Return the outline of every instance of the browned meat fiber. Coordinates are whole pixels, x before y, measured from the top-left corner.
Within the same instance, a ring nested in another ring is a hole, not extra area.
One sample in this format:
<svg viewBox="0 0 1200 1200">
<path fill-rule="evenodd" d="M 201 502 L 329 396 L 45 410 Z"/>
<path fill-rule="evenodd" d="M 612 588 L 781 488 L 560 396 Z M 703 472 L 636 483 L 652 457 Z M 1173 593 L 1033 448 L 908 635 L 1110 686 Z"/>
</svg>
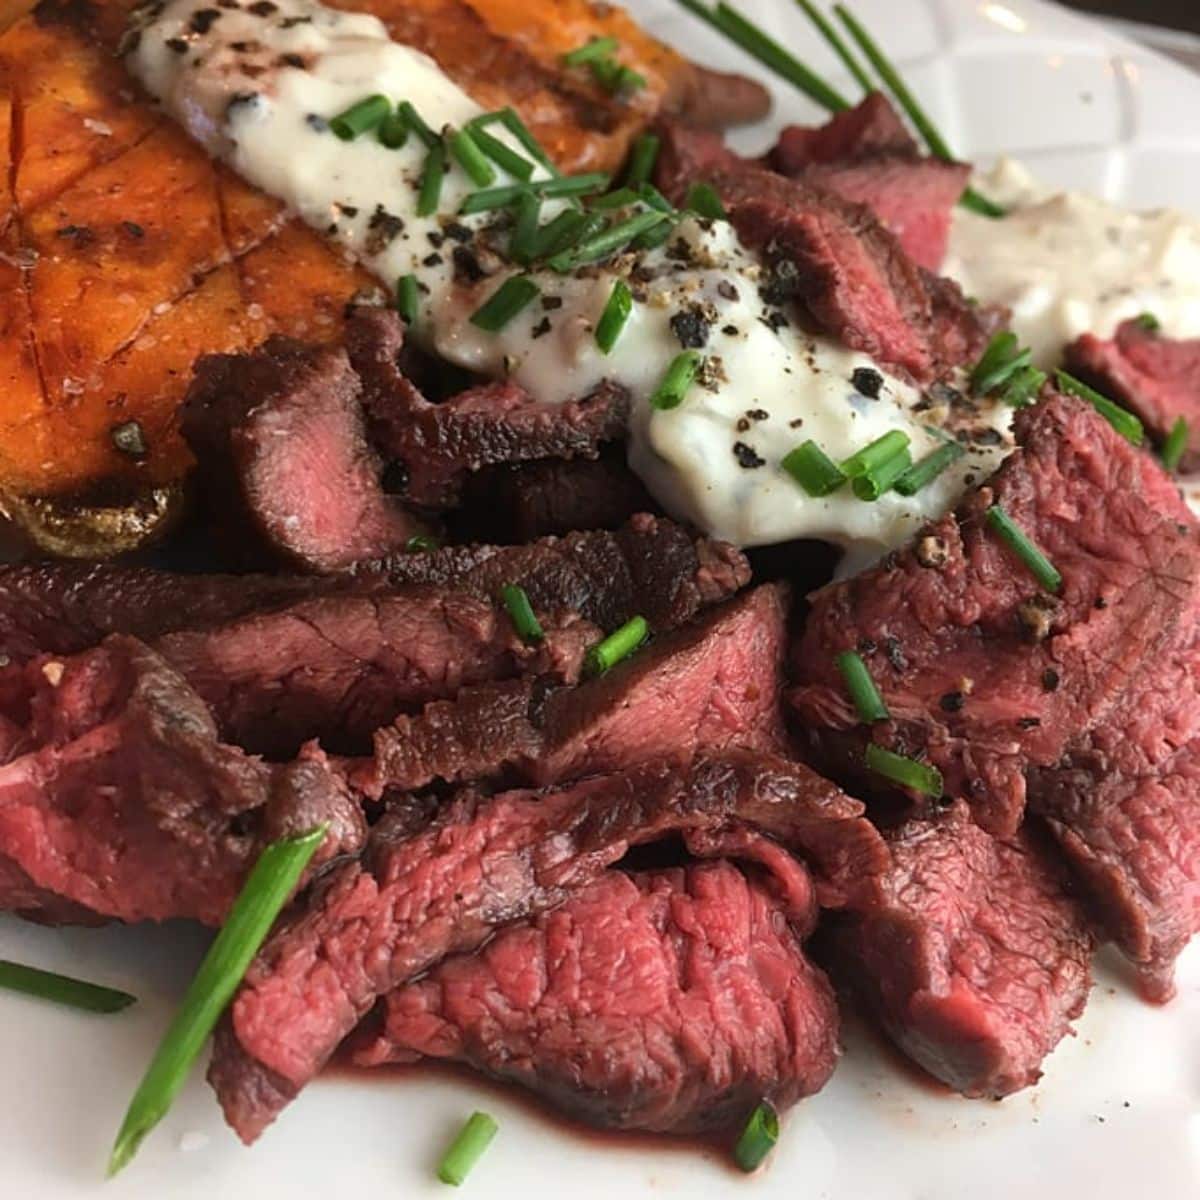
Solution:
<svg viewBox="0 0 1200 1200">
<path fill-rule="evenodd" d="M 1062 870 L 1048 862 L 1043 848 L 1023 833 L 1012 839 L 994 839 L 972 823 L 963 804 L 931 821 L 909 821 L 888 838 L 894 866 L 879 880 L 879 891 L 870 901 L 837 918 L 833 937 L 836 963 L 897 1045 L 926 1071 L 968 1096 L 997 1098 L 1037 1082 L 1044 1059 L 1083 1010 L 1091 983 L 1089 965 L 1093 942 L 1082 908 L 1066 891 Z"/>
<path fill-rule="evenodd" d="M 692 836 L 745 827 L 769 835 L 810 862 L 822 903 L 840 903 L 887 867 L 886 849 L 856 803 L 800 764 L 744 752 L 697 759 L 687 768 L 658 763 L 548 792 L 509 792 L 488 799 L 463 791 L 426 831 L 414 835 L 408 822 L 399 837 L 389 835 L 386 821 L 374 830 L 367 854 L 332 871 L 307 893 L 272 936 L 252 967 L 218 1035 L 210 1076 L 229 1122 L 243 1139 L 252 1142 L 316 1073 L 375 1003 L 451 954 L 475 951 L 497 928 L 557 907 L 625 855 L 628 848 L 676 833 Z"/>
<path fill-rule="evenodd" d="M 555 1109 L 603 1126 L 682 1133 L 738 1127 L 763 1098 L 782 1110 L 823 1087 L 836 1064 L 838 1017 L 833 992 L 823 974 L 806 960 L 788 918 L 810 923 L 812 899 L 803 867 L 789 858 L 791 904 L 785 904 L 770 881 L 748 876 L 726 860 L 631 876 L 609 870 L 557 909 L 501 932 L 476 954 L 446 960 L 424 979 L 387 996 L 383 1028 L 357 1047 L 353 1061 L 362 1065 L 427 1058 L 454 1059 L 537 1092 Z"/>
</svg>

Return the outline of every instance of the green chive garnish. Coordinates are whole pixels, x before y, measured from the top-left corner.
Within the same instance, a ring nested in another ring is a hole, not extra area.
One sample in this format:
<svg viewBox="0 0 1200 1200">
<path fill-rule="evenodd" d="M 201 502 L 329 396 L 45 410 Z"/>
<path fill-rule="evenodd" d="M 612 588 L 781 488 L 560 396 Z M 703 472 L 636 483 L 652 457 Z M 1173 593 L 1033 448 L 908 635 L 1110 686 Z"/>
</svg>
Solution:
<svg viewBox="0 0 1200 1200">
<path fill-rule="evenodd" d="M 329 121 L 329 128 L 340 140 L 350 141 L 375 128 L 391 111 L 391 102 L 385 95 L 375 94 L 358 102 Z"/>
<path fill-rule="evenodd" d="M 1057 593 L 1062 587 L 1062 576 L 1048 558 L 1001 506 L 993 505 L 987 511 L 987 520 L 989 525 L 1015 553 L 1042 587 L 1052 593 Z"/>
<path fill-rule="evenodd" d="M 641 200 L 640 192 L 630 187 L 622 187 L 594 199 L 590 204 L 593 209 L 606 210 L 628 206 Z"/>
<path fill-rule="evenodd" d="M 589 675 L 602 675 L 619 663 L 630 656 L 641 646 L 648 636 L 649 628 L 645 618 L 636 615 L 618 629 L 589 650 L 585 659 L 585 669 Z"/>
<path fill-rule="evenodd" d="M 541 199 L 534 192 L 526 192 L 517 200 L 514 230 L 510 243 L 510 256 L 518 263 L 526 265 L 533 261 L 538 237 Z"/>
<path fill-rule="evenodd" d="M 1154 313 L 1147 311 L 1140 314 L 1134 319 L 1139 328 L 1148 333 L 1158 333 L 1161 329 L 1161 322 Z"/>
<path fill-rule="evenodd" d="M 110 1156 L 107 1175 L 114 1176 L 131 1161 L 144 1138 L 166 1114 L 221 1015 L 230 1002 L 247 969 L 326 834 L 328 826 L 324 825 L 306 835 L 274 842 L 264 850 L 236 900 L 221 931 L 209 949 L 128 1108 Z"/>
<path fill-rule="evenodd" d="M 1000 387 L 1016 372 L 1030 366 L 1031 352 L 1027 349 L 1021 350 L 1015 333 L 1003 331 L 992 338 L 978 362 L 973 369 L 970 378 L 971 391 L 977 395 L 985 395 Z"/>
<path fill-rule="evenodd" d="M 608 92 L 615 94 L 632 92 L 643 88 L 646 84 L 645 76 L 611 58 L 602 58 L 590 63 L 589 67 L 594 78 Z"/>
<path fill-rule="evenodd" d="M 397 109 L 387 113 L 379 124 L 377 130 L 377 137 L 381 144 L 390 149 L 398 149 L 404 146 L 409 136 L 409 126 L 401 110 Z"/>
<path fill-rule="evenodd" d="M 581 241 L 573 248 L 548 259 L 548 266 L 558 272 L 566 272 L 577 266 L 605 258 L 625 248 L 632 240 L 668 219 L 666 215 L 657 211 L 649 211 L 627 218 Z"/>
<path fill-rule="evenodd" d="M 845 483 L 847 477 L 813 440 L 809 439 L 789 452 L 781 461 L 781 465 L 810 496 L 821 497 L 834 492 Z"/>
<path fill-rule="evenodd" d="M 501 588 L 501 598 L 519 636 L 526 642 L 538 642 L 544 638 L 544 632 L 535 614 L 528 596 L 523 588 L 515 584 L 507 584 Z"/>
<path fill-rule="evenodd" d="M 670 239 L 676 228 L 676 221 L 672 218 L 652 227 L 636 238 L 630 244 L 631 248 L 639 251 L 657 248 Z"/>
<path fill-rule="evenodd" d="M 703 362 L 703 357 L 698 350 L 686 350 L 676 356 L 668 368 L 662 380 L 650 397 L 649 402 L 652 407 L 659 410 L 671 410 L 681 403 L 692 384 Z"/>
<path fill-rule="evenodd" d="M 999 391 L 999 397 L 1003 403 L 1015 408 L 1025 407 L 1033 403 L 1047 379 L 1046 374 L 1031 365 L 1027 365 L 1014 372 Z"/>
<path fill-rule="evenodd" d="M 905 447 L 887 459 L 853 478 L 851 486 L 856 497 L 863 501 L 874 502 L 891 489 L 897 480 L 903 476 L 912 466 L 911 452 Z"/>
<path fill-rule="evenodd" d="M 890 714 L 863 658 L 856 651 L 845 651 L 837 656 L 836 661 L 861 721 L 865 723 L 887 720 Z"/>
<path fill-rule="evenodd" d="M 438 539 L 428 535 L 412 535 L 405 544 L 406 551 L 411 553 L 428 552 L 436 551 L 442 547 Z"/>
<path fill-rule="evenodd" d="M 565 66 L 572 67 L 583 65 L 609 57 L 619 49 L 619 43 L 617 38 L 610 36 L 593 38 L 583 45 L 568 53 L 563 55 L 562 61 Z"/>
<path fill-rule="evenodd" d="M 1188 444 L 1189 426 L 1185 418 L 1179 417 L 1175 421 L 1163 447 L 1162 454 L 1162 461 L 1165 469 L 1172 473 L 1176 471 Z"/>
<path fill-rule="evenodd" d="M 18 992 L 88 1012 L 109 1014 L 123 1010 L 136 1002 L 136 998 L 128 993 L 74 978 L 5 960 L 0 960 L 0 988 Z"/>
<path fill-rule="evenodd" d="M 676 212 L 674 207 L 658 189 L 651 184 L 643 182 L 638 188 L 639 197 L 649 206 L 659 211 L 671 214 Z"/>
<path fill-rule="evenodd" d="M 763 1101 L 755 1108 L 742 1132 L 734 1149 L 734 1161 L 743 1172 L 750 1173 L 757 1169 L 777 1143 L 779 1135 L 779 1121 L 777 1112 L 769 1102 Z"/>
<path fill-rule="evenodd" d="M 726 211 L 716 191 L 708 183 L 698 182 L 691 185 L 687 194 L 684 207 L 702 217 L 715 220 L 725 220 L 727 216 Z"/>
<path fill-rule="evenodd" d="M 430 216 L 437 212 L 446 170 L 446 151 L 443 143 L 439 140 L 428 150 L 420 179 L 418 200 L 416 210 L 418 216 Z"/>
<path fill-rule="evenodd" d="M 647 133 L 640 136 L 635 141 L 629 156 L 627 169 L 624 181 L 626 186 L 636 188 L 649 181 L 653 173 L 661 145 L 661 139 L 656 135 Z"/>
<path fill-rule="evenodd" d="M 495 183 L 497 177 L 495 169 L 487 159 L 470 133 L 465 129 L 452 129 L 447 132 L 446 140 L 453 156 L 477 187 L 485 188 Z"/>
<path fill-rule="evenodd" d="M 511 107 L 507 107 L 499 112 L 498 119 L 532 157 L 554 176 L 561 175 L 546 152 L 522 120 L 516 110 Z"/>
<path fill-rule="evenodd" d="M 446 1184 L 457 1187 L 461 1185 L 494 1139 L 498 1131 L 498 1125 L 490 1115 L 482 1112 L 475 1112 L 466 1123 L 442 1159 L 437 1172 L 439 1180 Z"/>
<path fill-rule="evenodd" d="M 799 5 L 865 93 L 869 93 L 875 90 L 874 85 L 864 69 L 841 38 L 834 28 L 810 0 L 796 0 Z"/>
<path fill-rule="evenodd" d="M 1141 445 L 1144 439 L 1144 429 L 1142 423 L 1135 415 L 1093 389 L 1065 371 L 1057 370 L 1054 375 L 1060 389 L 1090 402 L 1115 430 L 1135 445 Z"/>
<path fill-rule="evenodd" d="M 546 198 L 573 196 L 602 192 L 608 187 L 611 177 L 598 171 L 571 176 L 558 176 L 550 180 L 538 181 L 533 185 Z"/>
<path fill-rule="evenodd" d="M 633 297 L 631 291 L 623 280 L 618 279 L 614 284 L 595 331 L 595 340 L 602 353 L 607 354 L 611 353 L 631 314 L 633 306 Z"/>
<path fill-rule="evenodd" d="M 554 255 L 574 245 L 583 234 L 585 226 L 594 221 L 593 228 L 599 228 L 604 220 L 598 216 L 590 218 L 579 210 L 567 209 L 539 229 L 535 243 L 534 258 L 542 258 Z"/>
<path fill-rule="evenodd" d="M 910 437 L 902 431 L 891 430 L 842 462 L 841 471 L 849 478 L 854 479 L 880 467 L 909 446 Z"/>
<path fill-rule="evenodd" d="M 513 276 L 506 280 L 470 318 L 472 324 L 487 332 L 499 332 L 520 312 L 540 294 L 539 286 L 527 276 Z"/>
<path fill-rule="evenodd" d="M 414 325 L 419 314 L 420 304 L 419 283 L 415 274 L 410 273 L 400 277 L 397 283 L 396 307 L 401 317 L 407 325 Z"/>
<path fill-rule="evenodd" d="M 534 163 L 491 134 L 482 125 L 473 123 L 468 126 L 470 133 L 479 149 L 496 164 L 515 178 L 525 181 L 530 179 L 534 171 Z"/>
<path fill-rule="evenodd" d="M 407 128 L 414 132 L 427 148 L 431 148 L 441 140 L 433 130 L 424 120 L 410 101 L 402 101 L 398 107 L 398 112 L 403 118 Z"/>
<path fill-rule="evenodd" d="M 522 196 L 529 194 L 537 194 L 528 186 L 521 184 L 504 185 L 472 192 L 465 198 L 460 207 L 459 212 L 464 215 L 494 210 L 507 207 L 520 200 Z"/>
<path fill-rule="evenodd" d="M 865 750 L 865 763 L 870 770 L 903 786 L 935 798 L 941 797 L 944 790 L 942 775 L 937 768 L 896 753 L 870 742 Z"/>
<path fill-rule="evenodd" d="M 894 483 L 893 487 L 896 492 L 904 496 L 913 496 L 939 476 L 953 463 L 965 453 L 964 447 L 955 441 L 947 441 L 904 471 Z"/>
</svg>

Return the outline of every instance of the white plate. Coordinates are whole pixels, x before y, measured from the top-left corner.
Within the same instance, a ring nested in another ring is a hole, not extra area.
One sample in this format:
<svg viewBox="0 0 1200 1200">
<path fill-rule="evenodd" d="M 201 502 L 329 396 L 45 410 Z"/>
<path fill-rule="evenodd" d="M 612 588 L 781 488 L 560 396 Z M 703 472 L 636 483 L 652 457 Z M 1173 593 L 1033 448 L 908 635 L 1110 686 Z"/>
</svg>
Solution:
<svg viewBox="0 0 1200 1200">
<path fill-rule="evenodd" d="M 226 1128 L 199 1072 L 126 1174 L 105 1185 L 102 1167 L 121 1112 L 203 945 L 193 928 L 50 931 L 0 917 L 0 954 L 127 987 L 142 998 L 137 1008 L 116 1018 L 87 1017 L 14 996 L 0 997 L 0 1198 L 62 1200 L 102 1194 L 110 1200 L 235 1199 L 447 1196 L 431 1172 L 440 1150 L 473 1107 L 485 1105 L 499 1120 L 502 1133 L 466 1186 L 477 1200 L 610 1199 L 618 1195 L 710 1199 L 737 1192 L 767 1200 L 1069 1200 L 1086 1194 L 1090 1200 L 1194 1200 L 1200 1193 L 1200 954 L 1195 947 L 1180 966 L 1180 996 L 1164 1011 L 1143 1006 L 1104 966 L 1077 1034 L 1052 1055 L 1041 1085 L 996 1104 L 952 1098 L 918 1082 L 868 1036 L 849 1031 L 846 1057 L 826 1091 L 791 1112 L 771 1170 L 750 1180 L 738 1179 L 716 1155 L 700 1150 L 574 1136 L 502 1090 L 434 1075 L 338 1077 L 314 1083 L 252 1150 L 243 1150 Z M 1051 180 L 1139 205 L 1172 204 L 1200 211 L 1200 79 L 1075 17 L 1030 0 L 856 0 L 854 7 L 898 58 L 954 146 L 966 157 L 1015 152 Z M 632 0 L 630 7 L 650 28 L 705 63 L 746 70 L 746 60 L 668 0 Z M 846 84 L 789 0 L 746 0 L 745 8 L 831 78 Z M 779 85 L 775 122 L 820 117 L 805 100 Z M 743 137 L 747 149 L 766 143 L 766 129 Z"/>
</svg>

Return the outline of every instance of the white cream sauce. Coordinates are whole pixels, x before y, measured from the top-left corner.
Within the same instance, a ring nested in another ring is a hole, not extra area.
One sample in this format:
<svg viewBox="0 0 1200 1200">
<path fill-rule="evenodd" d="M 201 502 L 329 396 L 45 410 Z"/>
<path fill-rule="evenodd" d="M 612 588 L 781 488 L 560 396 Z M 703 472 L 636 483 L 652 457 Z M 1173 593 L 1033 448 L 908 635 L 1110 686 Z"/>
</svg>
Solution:
<svg viewBox="0 0 1200 1200">
<path fill-rule="evenodd" d="M 1200 337 L 1200 221 L 1176 210 L 1130 211 L 1084 193 L 1052 191 L 1039 183 L 1021 164 L 1005 159 L 979 180 L 979 188 L 1011 211 L 1000 222 L 956 208 L 945 273 L 959 281 L 968 295 L 1012 308 L 1012 326 L 1041 367 L 1059 367 L 1064 346 L 1087 331 L 1108 338 L 1122 321 L 1150 311 L 1160 320 L 1164 335 L 1177 338 Z"/>
<path fill-rule="evenodd" d="M 411 101 L 430 126 L 462 125 L 482 110 L 424 54 L 390 41 L 383 25 L 371 15 L 336 12 L 310 0 L 240 1 L 196 22 L 203 0 L 169 0 L 144 11 L 128 66 L 195 138 L 252 183 L 286 201 L 302 218 L 343 245 L 388 287 L 408 272 L 416 273 L 424 291 L 416 335 L 445 359 L 493 376 L 508 375 L 544 402 L 580 398 L 606 377 L 629 387 L 635 399 L 630 442 L 630 463 L 661 503 L 675 515 L 743 546 L 814 537 L 842 545 L 858 562 L 902 542 L 928 517 L 946 510 L 968 482 L 989 473 L 1007 450 L 1005 444 L 975 447 L 936 482 L 911 499 L 891 492 L 873 504 L 857 500 L 847 488 L 823 500 L 809 497 L 779 465 L 784 454 L 809 437 L 836 461 L 894 428 L 908 432 L 917 459 L 939 444 L 925 426 L 947 415 L 923 406 L 912 387 L 887 376 L 876 400 L 857 392 L 850 380 L 856 369 L 874 367 L 868 358 L 786 324 L 774 328 L 758 291 L 760 267 L 727 223 L 684 220 L 669 247 L 616 259 L 600 269 L 565 276 L 542 270 L 533 276 L 553 308 L 537 300 L 497 334 L 479 331 L 468 318 L 513 268 L 482 253 L 493 274 L 472 286 L 454 277 L 454 232 L 485 242 L 496 215 L 453 216 L 475 186 L 455 164 L 448 171 L 438 216 L 423 219 L 415 214 L 416 188 L 426 152 L 415 136 L 400 150 L 385 149 L 371 134 L 346 143 L 327 130 L 324 122 L 373 92 Z M 704 372 L 678 408 L 653 410 L 646 400 L 681 347 L 670 317 L 696 303 L 712 318 Z M 638 304 L 613 353 L 605 357 L 592 336 L 617 275 L 629 276 Z M 1005 431 L 1010 413 L 998 408 L 986 420 Z M 519 149 L 499 124 L 489 130 Z M 498 167 L 497 184 L 512 182 Z M 558 210 L 548 202 L 543 221 Z"/>
</svg>

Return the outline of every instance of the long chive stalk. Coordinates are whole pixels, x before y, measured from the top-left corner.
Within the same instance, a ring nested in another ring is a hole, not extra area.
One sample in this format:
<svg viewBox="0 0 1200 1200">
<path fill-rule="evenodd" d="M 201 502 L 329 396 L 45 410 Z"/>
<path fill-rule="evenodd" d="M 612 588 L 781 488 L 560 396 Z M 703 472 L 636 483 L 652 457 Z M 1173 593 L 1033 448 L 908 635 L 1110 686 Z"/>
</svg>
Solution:
<svg viewBox="0 0 1200 1200">
<path fill-rule="evenodd" d="M 485 188 L 494 184 L 496 180 L 496 171 L 482 151 L 472 135 L 467 129 L 452 129 L 447 132 L 446 141 L 451 153 L 460 166 L 478 187 Z"/>
<path fill-rule="evenodd" d="M 624 182 L 626 186 L 635 188 L 650 181 L 661 146 L 661 139 L 656 135 L 647 133 L 642 135 L 636 140 L 630 153 Z"/>
<path fill-rule="evenodd" d="M 993 505 L 987 511 L 986 517 L 990 527 L 1011 548 L 1042 587 L 1055 594 L 1062 588 L 1062 576 L 1053 563 L 1001 506 Z"/>
<path fill-rule="evenodd" d="M 1110 424 L 1119 433 L 1135 445 L 1141 445 L 1144 439 L 1144 427 L 1137 416 L 1065 371 L 1059 370 L 1054 373 L 1059 388 L 1062 392 L 1072 394 L 1089 402 Z"/>
<path fill-rule="evenodd" d="M 811 0 L 796 0 L 798 4 L 865 93 L 869 93 L 875 90 L 873 82 L 832 25 Z"/>
<path fill-rule="evenodd" d="M 1164 468 L 1169 472 L 1174 473 L 1177 469 L 1187 447 L 1189 435 L 1189 428 L 1187 420 L 1180 416 L 1175 422 L 1165 442 L 1162 452 L 1162 460 Z"/>
<path fill-rule="evenodd" d="M 128 993 L 74 978 L 5 960 L 0 960 L 0 988 L 18 992 L 88 1012 L 109 1014 L 123 1010 L 136 1002 L 136 998 Z"/>
<path fill-rule="evenodd" d="M 477 146 L 485 155 L 515 178 L 525 181 L 531 179 L 534 169 L 534 163 L 491 134 L 482 124 L 474 122 L 468 125 L 469 131 Z"/>
<path fill-rule="evenodd" d="M 653 210 L 626 219 L 578 243 L 575 247 L 551 258 L 548 263 L 549 267 L 558 272 L 570 271 L 577 266 L 605 258 L 623 249 L 634 239 L 667 220 L 667 215 Z"/>
<path fill-rule="evenodd" d="M 511 276 L 471 315 L 470 321 L 474 326 L 487 332 L 499 332 L 540 294 L 539 286 L 527 276 Z"/>
<path fill-rule="evenodd" d="M 205 957 L 131 1101 L 115 1141 L 108 1165 L 108 1176 L 113 1177 L 131 1161 L 145 1137 L 165 1116 L 223 1011 L 228 1006 L 247 969 L 326 834 L 327 824 L 307 834 L 273 843 L 264 850 L 239 895 L 223 927 Z"/>
</svg>

